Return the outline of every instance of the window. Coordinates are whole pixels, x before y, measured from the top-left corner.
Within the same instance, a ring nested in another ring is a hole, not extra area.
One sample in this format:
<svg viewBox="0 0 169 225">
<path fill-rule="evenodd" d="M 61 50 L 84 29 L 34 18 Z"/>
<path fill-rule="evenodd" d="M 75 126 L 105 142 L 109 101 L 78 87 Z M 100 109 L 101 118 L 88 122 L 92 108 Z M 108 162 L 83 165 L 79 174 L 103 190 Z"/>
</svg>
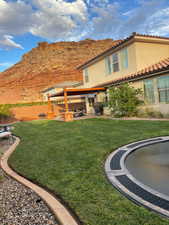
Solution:
<svg viewBox="0 0 169 225">
<path fill-rule="evenodd" d="M 169 103 L 169 76 L 163 76 L 165 77 L 161 77 L 157 79 L 157 85 L 159 97 L 159 102 L 164 103 Z"/>
<path fill-rule="evenodd" d="M 84 76 L 84 80 L 86 83 L 89 82 L 89 78 L 88 69 L 86 67 L 86 70 L 85 68 L 83 72 Z"/>
<path fill-rule="evenodd" d="M 112 62 L 113 72 L 115 72 L 119 71 L 119 65 L 118 54 L 116 53 L 115 52 L 112 56 Z"/>
<path fill-rule="evenodd" d="M 122 50 L 121 53 L 121 65 L 122 69 L 127 69 L 128 67 L 128 52 L 127 48 L 126 48 Z"/>
<path fill-rule="evenodd" d="M 145 80 L 144 83 L 144 95 L 146 102 L 151 104 L 155 103 L 155 99 L 154 90 L 153 80 Z"/>
<path fill-rule="evenodd" d="M 108 55 L 105 59 L 105 63 L 106 75 L 107 75 L 111 74 L 112 70 L 111 65 L 111 60 L 109 56 Z"/>
</svg>

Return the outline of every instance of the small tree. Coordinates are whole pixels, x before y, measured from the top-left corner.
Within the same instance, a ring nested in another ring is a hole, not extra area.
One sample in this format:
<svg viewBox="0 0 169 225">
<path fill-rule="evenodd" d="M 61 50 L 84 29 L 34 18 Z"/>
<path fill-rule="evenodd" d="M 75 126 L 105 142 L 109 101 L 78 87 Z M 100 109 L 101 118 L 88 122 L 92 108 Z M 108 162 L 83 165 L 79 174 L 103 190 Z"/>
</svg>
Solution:
<svg viewBox="0 0 169 225">
<path fill-rule="evenodd" d="M 116 87 L 111 87 L 109 90 L 109 101 L 108 103 L 111 110 L 114 116 L 132 116 L 136 115 L 137 111 L 137 107 L 144 102 L 139 99 L 140 95 L 141 97 L 142 91 L 141 89 L 136 89 L 130 86 L 126 83 Z"/>
</svg>

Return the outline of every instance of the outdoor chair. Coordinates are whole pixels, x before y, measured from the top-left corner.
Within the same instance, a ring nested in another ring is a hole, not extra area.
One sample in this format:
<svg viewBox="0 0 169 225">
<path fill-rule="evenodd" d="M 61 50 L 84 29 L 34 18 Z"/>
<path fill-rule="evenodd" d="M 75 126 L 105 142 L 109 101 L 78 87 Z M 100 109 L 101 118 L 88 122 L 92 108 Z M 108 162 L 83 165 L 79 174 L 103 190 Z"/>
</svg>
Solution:
<svg viewBox="0 0 169 225">
<path fill-rule="evenodd" d="M 85 115 L 83 110 L 75 110 L 73 113 L 73 117 L 76 117 L 74 118 L 79 117 L 80 117 Z"/>
<path fill-rule="evenodd" d="M 11 127 L 5 125 L 1 127 L 0 130 L 0 139 L 7 138 L 8 138 L 9 142 L 9 144 L 12 144 L 14 141 L 13 136 L 11 131 Z"/>
</svg>

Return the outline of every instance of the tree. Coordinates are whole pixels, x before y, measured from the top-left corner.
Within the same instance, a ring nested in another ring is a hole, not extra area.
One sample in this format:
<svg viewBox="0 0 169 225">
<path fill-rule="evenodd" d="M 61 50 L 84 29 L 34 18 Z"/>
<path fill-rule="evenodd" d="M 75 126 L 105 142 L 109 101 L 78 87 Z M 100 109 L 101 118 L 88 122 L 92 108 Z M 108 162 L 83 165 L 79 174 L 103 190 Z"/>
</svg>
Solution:
<svg viewBox="0 0 169 225">
<path fill-rule="evenodd" d="M 125 116 L 132 116 L 136 115 L 138 110 L 137 109 L 138 106 L 144 102 L 140 100 L 140 96 L 142 95 L 142 90 L 140 89 L 136 89 L 130 86 L 126 83 L 116 87 L 113 87 L 109 88 L 109 102 L 108 100 L 109 107 L 111 110 L 114 116 L 120 117 Z"/>
</svg>

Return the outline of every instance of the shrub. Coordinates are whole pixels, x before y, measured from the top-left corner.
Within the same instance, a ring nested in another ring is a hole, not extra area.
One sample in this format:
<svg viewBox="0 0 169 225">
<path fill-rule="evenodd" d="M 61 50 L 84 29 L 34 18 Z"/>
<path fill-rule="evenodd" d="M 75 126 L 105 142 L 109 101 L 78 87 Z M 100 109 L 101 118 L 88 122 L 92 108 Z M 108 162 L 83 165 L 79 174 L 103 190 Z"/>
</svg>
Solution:
<svg viewBox="0 0 169 225">
<path fill-rule="evenodd" d="M 145 110 L 145 114 L 146 113 L 148 118 L 162 118 L 165 116 L 159 111 L 154 110 L 151 108 L 146 108 Z"/>
<path fill-rule="evenodd" d="M 167 113 L 163 115 L 165 117 L 163 118 L 169 119 L 169 113 Z"/>
<path fill-rule="evenodd" d="M 152 109 L 146 109 L 143 111 L 139 111 L 137 114 L 138 117 L 147 118 L 164 118 L 165 116 L 159 111 L 155 111 Z"/>
<path fill-rule="evenodd" d="M 134 116 L 136 115 L 138 110 L 137 107 L 144 102 L 139 99 L 139 98 L 142 94 L 142 90 L 140 89 L 136 89 L 130 86 L 128 85 L 130 84 L 124 84 L 117 87 L 111 87 L 109 90 L 109 106 L 112 112 L 115 117 L 130 116 Z"/>
</svg>

